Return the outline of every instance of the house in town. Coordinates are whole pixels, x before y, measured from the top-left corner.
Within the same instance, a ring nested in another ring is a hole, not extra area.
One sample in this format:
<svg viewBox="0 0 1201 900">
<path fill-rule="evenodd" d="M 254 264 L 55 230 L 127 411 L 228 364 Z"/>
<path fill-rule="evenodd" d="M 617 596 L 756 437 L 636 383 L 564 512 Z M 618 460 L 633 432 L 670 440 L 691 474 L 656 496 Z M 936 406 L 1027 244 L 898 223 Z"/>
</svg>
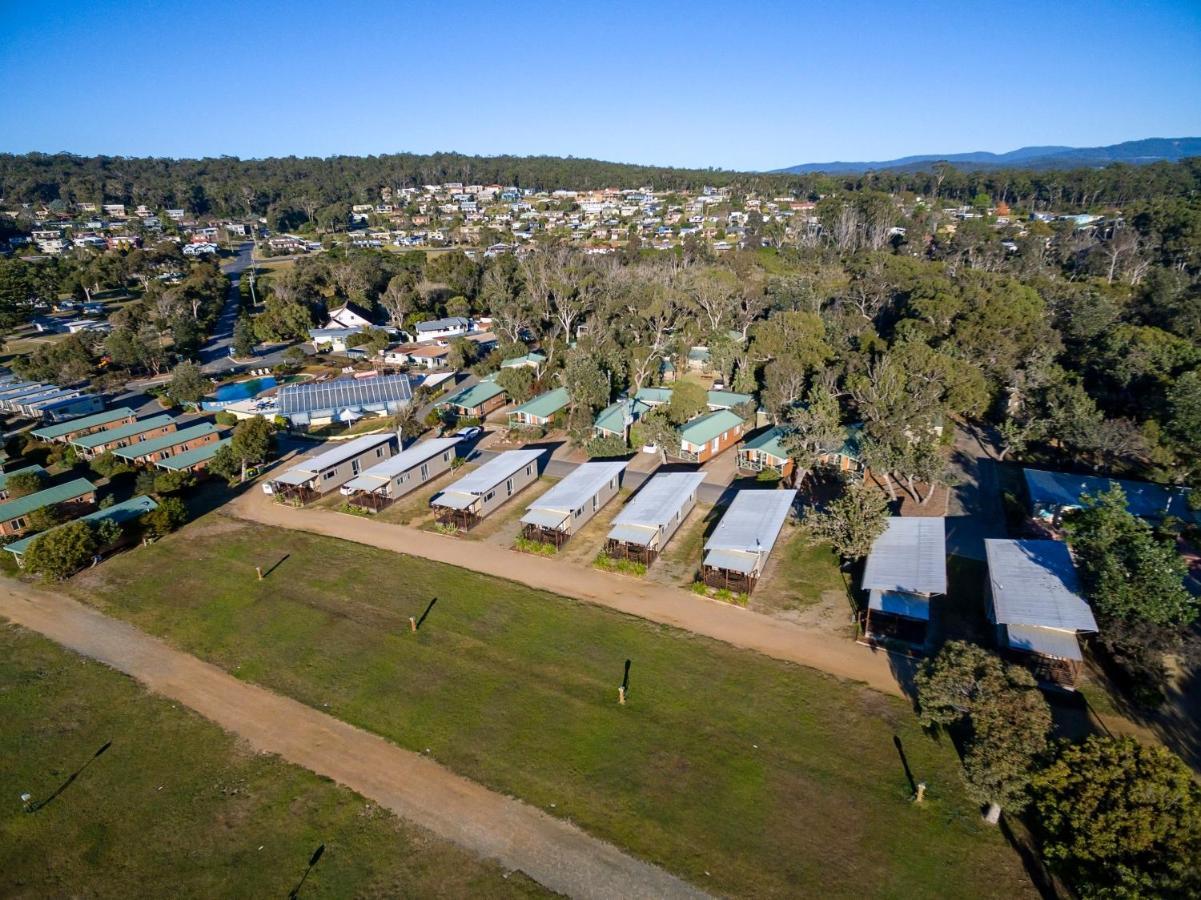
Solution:
<svg viewBox="0 0 1201 900">
<path fill-rule="evenodd" d="M 10 497 L 8 486 L 8 482 L 11 477 L 24 474 L 32 474 L 36 475 L 44 482 L 48 479 L 48 474 L 44 468 L 40 465 L 35 464 L 4 472 L 0 472 L 0 501 L 7 501 Z"/>
<path fill-rule="evenodd" d="M 701 415 L 685 423 L 679 430 L 680 444 L 678 448 L 669 448 L 669 454 L 685 461 L 703 464 L 738 442 L 747 429 L 747 422 L 730 409 L 719 409 Z"/>
<path fill-rule="evenodd" d="M 462 477 L 431 499 L 430 504 L 439 522 L 463 530 L 469 529 L 539 478 L 539 460 L 546 454 L 547 450 L 515 450 L 500 453 L 492 457 L 477 469 Z"/>
<path fill-rule="evenodd" d="M 145 440 L 114 450 L 114 455 L 136 465 L 151 466 L 163 460 L 186 453 L 208 444 L 216 444 L 220 439 L 220 432 L 212 423 L 203 422 L 170 432 L 158 437 Z"/>
<path fill-rule="evenodd" d="M 93 432 L 72 438 L 69 442 L 84 459 L 93 459 L 111 450 L 114 451 L 138 442 L 163 436 L 177 429 L 177 424 L 174 418 L 168 415 L 160 415 L 107 429 Z"/>
<path fill-rule="evenodd" d="M 1073 690 L 1083 661 L 1078 634 L 1097 632 L 1098 627 L 1091 608 L 1082 596 L 1078 578 L 1067 544 L 1052 540 L 985 539 L 989 583 L 988 610 L 1002 655 L 1028 666 L 1043 684 Z"/>
<path fill-rule="evenodd" d="M 509 413 L 509 424 L 510 428 L 521 427 L 549 427 L 557 414 L 567 407 L 570 402 L 570 397 L 565 386 L 541 394 L 518 406 Z"/>
<path fill-rule="evenodd" d="M 278 414 L 287 419 L 293 427 L 306 428 L 336 422 L 353 422 L 368 416 L 382 416 L 393 415 L 412 401 L 411 381 L 406 374 L 390 376 L 377 376 L 358 378 L 340 378 L 327 381 L 305 382 L 282 386 L 277 393 Z"/>
<path fill-rule="evenodd" d="M 1097 497 L 1115 485 L 1121 488 L 1126 496 L 1127 508 L 1132 515 L 1153 522 L 1158 522 L 1169 516 L 1175 517 L 1187 522 L 1198 522 L 1198 515 L 1188 504 L 1188 490 L 1147 482 L 1039 470 L 1028 468 L 1023 470 L 1032 516 L 1058 525 L 1063 513 L 1080 508 L 1083 497 Z"/>
<path fill-rule="evenodd" d="M 523 535 L 529 539 L 560 546 L 581 528 L 619 492 L 623 473 L 628 463 L 624 461 L 612 462 L 603 461 L 582 463 L 528 507 L 526 513 L 521 519 Z"/>
<path fill-rule="evenodd" d="M 493 380 L 485 379 L 472 386 L 462 389 L 438 404 L 440 408 L 451 409 L 459 418 L 468 417 L 483 420 L 488 414 L 504 406 L 507 398 L 505 390 Z"/>
<path fill-rule="evenodd" d="M 91 415 L 41 427 L 33 430 L 32 435 L 42 441 L 60 443 L 70 443 L 74 438 L 131 424 L 137 420 L 132 408 L 120 407 L 99 412 Z"/>
<path fill-rule="evenodd" d="M 335 327 L 309 329 L 310 340 L 317 352 L 328 352 L 345 353 L 350 347 L 349 341 L 351 337 L 362 333 L 365 329 L 361 326 L 345 327 L 339 326 Z"/>
<path fill-rule="evenodd" d="M 215 441 L 208 441 L 173 455 L 161 458 L 154 462 L 154 466 L 168 472 L 180 472 L 199 473 L 206 469 L 209 462 L 212 458 L 221 448 L 230 444 L 231 438 L 222 438 Z"/>
<path fill-rule="evenodd" d="M 329 311 L 325 329 L 352 328 L 366 329 L 373 327 L 373 322 L 366 311 L 350 303 L 346 303 Z"/>
<path fill-rule="evenodd" d="M 85 479 L 76 479 L 69 482 L 53 486 L 0 504 L 0 538 L 22 534 L 29 527 L 28 516 L 35 511 L 49 507 L 54 508 L 67 517 L 74 518 L 96 504 L 96 487 Z"/>
<path fill-rule="evenodd" d="M 264 491 L 285 502 L 307 503 L 335 490 L 368 469 L 392 457 L 396 446 L 396 435 L 389 433 L 368 435 L 344 442 L 332 442 L 323 446 L 320 452 L 301 461 L 264 484 Z"/>
<path fill-rule="evenodd" d="M 945 594 L 947 589 L 945 523 L 943 517 L 891 517 L 886 529 L 875 541 L 867 558 L 860 587 L 868 594 L 868 603 L 862 619 L 865 641 L 870 644 L 896 640 L 919 650 L 927 645 L 931 597 Z"/>
<path fill-rule="evenodd" d="M 606 540 L 606 554 L 616 558 L 633 559 L 648 565 L 653 562 L 690 512 L 695 507 L 698 489 L 704 479 L 704 474 L 697 472 L 665 472 L 654 475 L 615 518 Z"/>
<path fill-rule="evenodd" d="M 137 496 L 128 500 L 94 511 L 77 519 L 95 525 L 102 521 L 113 521 L 120 525 L 125 525 L 156 509 L 158 504 L 149 496 Z M 7 544 L 3 549 L 14 556 L 19 566 L 24 566 L 24 555 L 39 535 L 33 535 Z"/>
<path fill-rule="evenodd" d="M 446 367 L 450 351 L 449 347 L 436 343 L 410 344 L 395 348 L 386 352 L 384 358 L 384 362 L 395 365 L 408 365 L 432 370 Z"/>
<path fill-rule="evenodd" d="M 398 499 L 453 468 L 457 445 L 461 439 L 457 437 L 427 439 L 416 443 L 388 459 L 366 470 L 340 487 L 350 504 L 363 509 L 378 511 L 389 506 Z"/>
<path fill-rule="evenodd" d="M 702 580 L 709 586 L 749 594 L 757 583 L 796 497 L 796 490 L 751 490 L 738 491 L 705 545 L 701 574 Z"/>
<path fill-rule="evenodd" d="M 464 336 L 473 329 L 470 318 L 456 316 L 422 322 L 415 325 L 415 341 L 424 342 L 451 339 Z"/>
</svg>

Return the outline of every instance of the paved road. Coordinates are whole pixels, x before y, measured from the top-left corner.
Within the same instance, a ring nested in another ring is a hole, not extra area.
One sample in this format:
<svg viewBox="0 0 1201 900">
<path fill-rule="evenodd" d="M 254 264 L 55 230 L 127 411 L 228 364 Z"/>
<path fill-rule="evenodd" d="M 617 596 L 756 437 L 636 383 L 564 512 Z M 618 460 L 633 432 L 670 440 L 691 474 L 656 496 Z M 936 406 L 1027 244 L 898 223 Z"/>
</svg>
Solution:
<svg viewBox="0 0 1201 900">
<path fill-rule="evenodd" d="M 457 775 L 427 757 L 404 749 L 308 706 L 239 679 L 130 626 L 61 595 L 41 591 L 4 578 L 0 582 L 0 615 L 136 678 L 153 691 L 188 706 L 264 752 L 270 752 L 343 784 L 403 817 L 475 853 L 521 871 L 553 891 L 579 898 L 686 898 L 707 896 L 677 877 L 630 856 L 565 821 Z"/>
<path fill-rule="evenodd" d="M 990 435 L 974 427 L 957 426 L 952 461 L 959 483 L 952 489 L 946 521 L 947 550 L 949 554 L 977 560 L 985 560 L 984 540 L 988 538 L 1005 538 L 1007 534 L 997 478 L 997 465 L 988 445 Z"/>
<path fill-rule="evenodd" d="M 477 541 L 466 541 L 417 529 L 317 508 L 295 508 L 277 503 L 257 489 L 251 489 L 224 508 L 233 515 L 263 524 L 312 532 L 454 565 L 672 626 L 779 659 L 804 665 L 850 680 L 859 681 L 885 694 L 904 695 L 895 670 L 897 661 L 885 652 L 872 650 L 843 638 L 719 601 L 702 598 L 685 590 L 555 559 L 542 558 Z"/>
</svg>

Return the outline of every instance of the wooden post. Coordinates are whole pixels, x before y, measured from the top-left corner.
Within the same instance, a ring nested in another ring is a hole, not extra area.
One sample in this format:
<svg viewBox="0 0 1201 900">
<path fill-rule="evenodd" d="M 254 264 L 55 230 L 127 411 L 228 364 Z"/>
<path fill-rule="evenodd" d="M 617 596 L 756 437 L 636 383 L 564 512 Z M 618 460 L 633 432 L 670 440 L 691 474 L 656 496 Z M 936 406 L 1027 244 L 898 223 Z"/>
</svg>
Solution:
<svg viewBox="0 0 1201 900">
<path fill-rule="evenodd" d="M 619 705 L 625 705 L 626 688 L 623 686 L 619 686 L 618 690 L 619 700 Z"/>
<path fill-rule="evenodd" d="M 416 620 L 415 617 L 410 616 L 409 619 L 410 629 L 414 634 L 417 630 Z"/>
<path fill-rule="evenodd" d="M 263 580 L 263 575 L 262 570 L 260 566 L 255 566 L 255 570 L 257 575 L 258 580 Z"/>
<path fill-rule="evenodd" d="M 921 804 L 924 800 L 924 796 L 927 786 L 925 782 L 921 782 L 917 784 L 916 795 L 915 793 L 914 802 Z"/>
</svg>

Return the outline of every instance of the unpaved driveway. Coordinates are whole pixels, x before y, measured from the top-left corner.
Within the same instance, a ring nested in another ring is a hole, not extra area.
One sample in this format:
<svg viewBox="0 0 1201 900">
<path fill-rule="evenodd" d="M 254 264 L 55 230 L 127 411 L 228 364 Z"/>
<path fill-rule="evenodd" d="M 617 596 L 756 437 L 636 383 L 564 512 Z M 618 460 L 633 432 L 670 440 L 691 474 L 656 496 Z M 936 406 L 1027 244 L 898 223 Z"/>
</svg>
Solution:
<svg viewBox="0 0 1201 900">
<path fill-rule="evenodd" d="M 469 541 L 372 519 L 313 508 L 296 508 L 278 503 L 254 488 L 227 505 L 226 510 L 242 518 L 262 524 L 317 533 L 445 563 L 499 577 L 689 631 L 776 658 L 809 666 L 839 677 L 862 682 L 879 691 L 898 696 L 903 695 L 887 653 L 873 650 L 818 629 L 812 629 L 651 581 L 601 571 L 589 566 L 516 552 L 481 541 Z"/>
<path fill-rule="evenodd" d="M 553 891 L 580 898 L 627 898 L 704 897 L 703 893 L 661 869 L 638 860 L 564 822 L 512 798 L 505 797 L 453 773 L 427 757 L 407 751 L 308 706 L 237 679 L 222 670 L 64 596 L 40 591 L 7 579 L 0 579 L 0 615 L 132 676 L 152 690 L 189 707 L 265 752 L 270 752 L 341 783 L 407 819 L 486 858 L 495 858 L 508 868 L 522 871 Z"/>
</svg>

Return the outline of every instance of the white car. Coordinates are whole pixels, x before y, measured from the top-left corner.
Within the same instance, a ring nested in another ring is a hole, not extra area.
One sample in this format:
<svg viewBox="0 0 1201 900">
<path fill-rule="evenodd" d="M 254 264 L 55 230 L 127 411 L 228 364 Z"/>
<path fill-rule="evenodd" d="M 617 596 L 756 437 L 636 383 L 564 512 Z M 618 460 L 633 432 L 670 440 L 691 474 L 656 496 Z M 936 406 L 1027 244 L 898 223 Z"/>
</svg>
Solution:
<svg viewBox="0 0 1201 900">
<path fill-rule="evenodd" d="M 483 432 L 482 427 L 476 426 L 468 426 L 455 431 L 455 436 L 465 440 L 472 440 L 480 436 Z"/>
</svg>

